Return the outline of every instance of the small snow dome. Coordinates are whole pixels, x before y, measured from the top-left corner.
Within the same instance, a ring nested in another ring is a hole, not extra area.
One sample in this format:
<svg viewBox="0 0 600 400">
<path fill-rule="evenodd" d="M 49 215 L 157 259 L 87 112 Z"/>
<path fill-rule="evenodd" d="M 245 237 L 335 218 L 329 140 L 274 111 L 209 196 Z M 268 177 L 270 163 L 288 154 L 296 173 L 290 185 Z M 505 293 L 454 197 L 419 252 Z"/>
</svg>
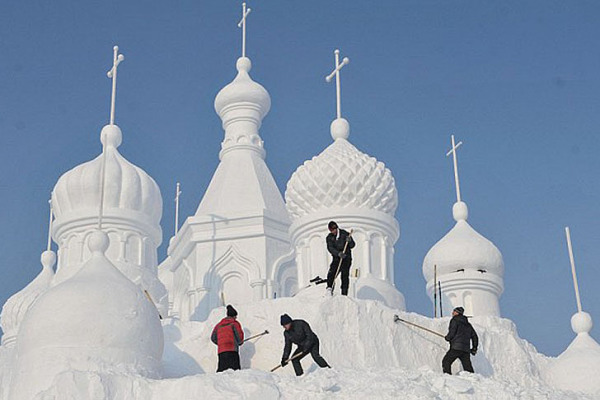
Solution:
<svg viewBox="0 0 600 400">
<path fill-rule="evenodd" d="M 354 207 L 378 211 L 393 216 L 398 205 L 398 196 L 394 179 L 391 172 L 382 162 L 360 151 L 347 140 L 349 133 L 349 124 L 344 118 L 338 118 L 331 123 L 331 134 L 334 140 L 322 153 L 305 162 L 293 173 L 287 184 L 285 196 L 287 208 L 293 220 L 321 210 L 336 207 Z"/>
<path fill-rule="evenodd" d="M 41 256 L 42 270 L 26 287 L 9 298 L 2 308 L 2 312 L 0 316 L 0 325 L 4 333 L 2 337 L 2 345 L 12 346 L 16 340 L 17 333 L 20 325 L 26 313 L 41 294 L 45 292 L 49 287 L 54 276 L 53 267 L 56 261 L 56 254 L 52 251 L 44 251 Z"/>
<path fill-rule="evenodd" d="M 23 320 L 17 341 L 17 356 L 18 362 L 12 392 L 22 394 L 23 398 L 33 398 L 35 394 L 49 385 L 58 373 L 71 369 L 98 372 L 106 371 L 137 374 L 156 377 L 163 352 L 163 332 L 156 308 L 138 287 L 127 278 L 108 260 L 104 254 L 109 244 L 108 236 L 103 232 L 94 230 L 88 241 L 91 257 L 74 276 L 46 291 L 31 308 Z"/>
<path fill-rule="evenodd" d="M 126 216 L 153 225 L 158 225 L 162 212 L 162 198 L 157 184 L 145 171 L 129 162 L 119 153 L 118 148 L 122 140 L 122 134 L 120 128 L 115 125 L 106 125 L 101 131 L 101 140 L 106 150 L 106 182 L 104 202 L 105 216 Z M 52 195 L 52 202 L 56 219 L 56 230 L 60 230 L 65 223 L 88 216 L 93 217 L 97 215 L 100 201 L 100 197 L 103 157 L 101 153 L 99 156 L 70 170 L 61 176 L 54 188 Z"/>
<path fill-rule="evenodd" d="M 502 255 L 498 248 L 490 241 L 473 229 L 466 220 L 468 216 L 468 207 L 463 201 L 455 203 L 453 207 L 453 215 L 456 222 L 455 226 L 428 251 L 423 263 L 423 273 L 427 282 L 431 281 L 434 276 L 434 266 L 437 266 L 437 276 L 453 273 L 459 270 L 469 270 L 489 273 L 502 277 L 504 272 L 504 265 Z"/>
<path fill-rule="evenodd" d="M 578 391 L 590 394 L 600 395 L 600 379 L 598 379 L 600 371 L 600 346 L 589 334 L 593 325 L 591 316 L 585 312 L 577 312 L 571 319 L 571 325 L 573 330 L 577 335 L 568 348 L 551 363 L 547 371 L 546 378 L 549 384 L 559 389 L 565 390 Z"/>
</svg>

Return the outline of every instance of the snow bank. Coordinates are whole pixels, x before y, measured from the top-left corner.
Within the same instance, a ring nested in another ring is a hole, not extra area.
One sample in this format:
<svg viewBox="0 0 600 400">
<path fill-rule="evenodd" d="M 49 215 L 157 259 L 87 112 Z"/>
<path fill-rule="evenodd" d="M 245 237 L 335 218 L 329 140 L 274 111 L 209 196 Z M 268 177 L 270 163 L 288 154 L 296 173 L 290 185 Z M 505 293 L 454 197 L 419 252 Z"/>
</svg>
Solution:
<svg viewBox="0 0 600 400">
<path fill-rule="evenodd" d="M 242 371 L 216 374 L 216 348 L 209 339 L 211 329 L 225 314 L 225 308 L 214 309 L 205 322 L 182 323 L 172 319 L 164 320 L 165 346 L 162 368 L 162 380 L 107 372 L 67 371 L 57 376 L 49 389 L 37 395 L 37 400 L 93 399 L 242 399 L 428 399 L 593 399 L 581 394 L 552 389 L 542 378 L 551 359 L 539 354 L 532 345 L 519 338 L 512 321 L 494 317 L 479 317 L 472 320 L 481 340 L 480 351 L 472 360 L 477 374 L 462 373 L 452 376 L 441 374 L 441 360 L 447 348 L 443 339 L 429 333 L 393 321 L 394 314 L 438 332 L 445 333 L 449 318 L 432 319 L 411 313 L 403 313 L 389 308 L 379 302 L 341 297 L 323 298 L 321 288 L 304 292 L 296 298 L 283 298 L 236 306 L 247 337 L 267 330 L 271 333 L 241 346 Z M 291 367 L 282 368 L 273 373 L 267 372 L 279 363 L 283 347 L 283 331 L 279 323 L 279 316 L 284 313 L 307 320 L 320 338 L 321 353 L 333 369 L 319 369 L 308 356 L 302 361 L 306 375 L 296 378 Z M 6 352 L 0 352 L 0 379 L 5 379 L 10 358 Z M 0 388 L 0 400 L 6 400 L 6 395 Z"/>
</svg>

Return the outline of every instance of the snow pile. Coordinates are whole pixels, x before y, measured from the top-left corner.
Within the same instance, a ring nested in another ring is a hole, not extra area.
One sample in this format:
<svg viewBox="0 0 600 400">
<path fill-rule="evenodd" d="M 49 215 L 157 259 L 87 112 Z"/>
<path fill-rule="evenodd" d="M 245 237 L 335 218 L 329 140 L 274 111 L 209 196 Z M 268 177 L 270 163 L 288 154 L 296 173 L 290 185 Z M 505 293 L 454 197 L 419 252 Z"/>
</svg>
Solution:
<svg viewBox="0 0 600 400">
<path fill-rule="evenodd" d="M 432 319 L 412 313 L 406 313 L 391 309 L 377 301 L 359 300 L 340 296 L 323 298 L 321 288 L 304 292 L 297 297 L 268 300 L 236 306 L 247 337 L 268 330 L 269 334 L 244 344 L 241 348 L 242 371 L 214 374 L 217 362 L 216 348 L 209 340 L 211 329 L 225 314 L 224 307 L 213 310 L 205 322 L 183 323 L 173 319 L 164 320 L 165 344 L 161 379 L 124 374 L 108 370 L 100 372 L 71 370 L 58 374 L 49 388 L 34 397 L 40 400 L 61 399 L 190 399 L 197 398 L 220 399 L 392 399 L 593 399 L 585 394 L 557 390 L 549 386 L 544 378 L 552 360 L 538 353 L 533 346 L 518 337 L 515 326 L 511 321 L 495 317 L 479 317 L 471 319 L 480 337 L 480 352 L 472 359 L 477 374 L 462 373 L 452 376 L 441 374 L 441 360 L 448 346 L 443 339 L 424 331 L 394 321 L 394 315 L 445 334 L 449 318 Z M 302 361 L 306 375 L 296 378 L 291 367 L 282 368 L 273 373 L 267 372 L 280 362 L 283 346 L 283 331 L 279 323 L 279 316 L 284 313 L 307 320 L 320 339 L 321 353 L 333 369 L 319 369 L 308 356 Z M 9 353 L 0 347 L 0 378 L 4 380 L 11 364 Z M 0 387 L 0 400 L 9 399 Z M 457 373 L 460 369 L 458 361 L 454 366 Z"/>
</svg>

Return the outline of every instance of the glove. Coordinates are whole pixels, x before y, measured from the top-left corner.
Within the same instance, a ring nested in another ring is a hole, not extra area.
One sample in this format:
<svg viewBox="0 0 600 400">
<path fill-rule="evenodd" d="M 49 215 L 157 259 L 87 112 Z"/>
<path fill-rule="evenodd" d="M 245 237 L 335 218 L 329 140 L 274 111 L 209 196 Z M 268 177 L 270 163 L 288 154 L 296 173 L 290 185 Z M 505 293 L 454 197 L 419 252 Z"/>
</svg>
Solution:
<svg viewBox="0 0 600 400">
<path fill-rule="evenodd" d="M 281 366 L 284 367 L 288 364 L 288 363 L 287 359 L 283 358 L 282 358 L 281 362 Z"/>
<path fill-rule="evenodd" d="M 339 258 L 344 259 L 347 257 L 347 256 L 348 255 L 343 252 L 339 252 L 338 255 Z"/>
<path fill-rule="evenodd" d="M 476 355 L 477 351 L 477 350 L 478 349 L 475 348 L 471 349 L 470 353 L 474 356 Z"/>
</svg>

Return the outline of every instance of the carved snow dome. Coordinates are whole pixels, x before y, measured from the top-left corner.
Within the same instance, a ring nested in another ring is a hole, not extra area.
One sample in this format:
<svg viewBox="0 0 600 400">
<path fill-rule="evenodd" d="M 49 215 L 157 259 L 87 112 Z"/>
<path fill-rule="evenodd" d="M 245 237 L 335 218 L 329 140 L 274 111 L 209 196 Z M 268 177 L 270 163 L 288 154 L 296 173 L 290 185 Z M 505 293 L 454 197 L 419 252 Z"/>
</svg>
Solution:
<svg viewBox="0 0 600 400">
<path fill-rule="evenodd" d="M 106 215 L 126 216 L 156 224 L 160 222 L 162 211 L 162 200 L 159 187 L 153 179 L 144 171 L 127 160 L 119 153 L 118 148 L 122 140 L 122 134 L 120 128 L 115 125 L 106 125 L 101 131 L 101 140 L 106 149 L 106 183 L 104 199 L 104 207 Z M 89 215 L 95 217 L 99 210 L 103 158 L 102 154 L 97 157 L 70 170 L 60 177 L 53 191 L 52 199 L 57 225 L 64 221 Z"/>
<path fill-rule="evenodd" d="M 453 210 L 453 215 L 456 222 L 455 226 L 428 251 L 423 263 L 423 274 L 428 282 L 434 278 L 434 266 L 437 266 L 437 276 L 452 273 L 460 269 L 480 270 L 502 277 L 504 272 L 504 265 L 502 255 L 498 248 L 489 240 L 473 229 L 467 222 L 468 210 L 466 205 L 463 201 L 455 203 Z"/>
<path fill-rule="evenodd" d="M 26 287 L 9 298 L 2 308 L 2 312 L 0 316 L 0 325 L 4 333 L 2 337 L 2 344 L 11 344 L 15 342 L 19 327 L 25 315 L 40 295 L 44 293 L 49 287 L 54 275 L 53 267 L 56 261 L 56 254 L 52 251 L 46 251 L 41 254 L 42 271 Z"/>
<path fill-rule="evenodd" d="M 296 219 L 320 210 L 337 207 L 343 208 L 349 207 L 361 208 L 380 211 L 393 216 L 398 205 L 398 196 L 394 179 L 391 172 L 383 163 L 359 150 L 347 140 L 349 127 L 345 119 L 341 118 L 332 121 L 331 132 L 334 142 L 318 155 L 307 161 L 296 170 L 288 182 L 285 195 L 287 208 L 292 218 Z"/>
</svg>

